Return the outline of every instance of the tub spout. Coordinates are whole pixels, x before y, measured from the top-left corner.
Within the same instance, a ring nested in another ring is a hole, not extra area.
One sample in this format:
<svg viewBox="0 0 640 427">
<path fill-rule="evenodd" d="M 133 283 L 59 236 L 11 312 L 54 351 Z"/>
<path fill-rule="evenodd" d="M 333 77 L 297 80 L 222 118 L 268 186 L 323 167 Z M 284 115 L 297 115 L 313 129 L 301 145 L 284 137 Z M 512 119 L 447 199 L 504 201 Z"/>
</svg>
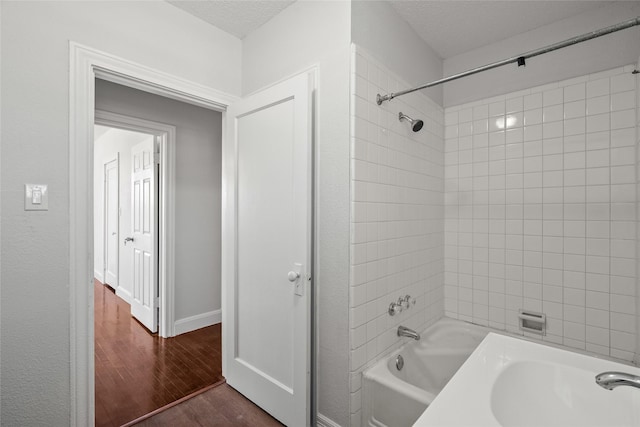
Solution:
<svg viewBox="0 0 640 427">
<path fill-rule="evenodd" d="M 625 373 L 619 372 L 605 372 L 596 376 L 596 383 L 602 387 L 606 389 L 611 390 L 619 386 L 629 386 L 633 387 L 640 388 L 640 376 L 637 376 Z"/>
<path fill-rule="evenodd" d="M 411 338 L 416 340 L 420 340 L 420 334 L 413 330 L 409 328 L 403 326 L 399 326 L 397 331 L 397 335 L 401 337 L 406 337 Z"/>
</svg>

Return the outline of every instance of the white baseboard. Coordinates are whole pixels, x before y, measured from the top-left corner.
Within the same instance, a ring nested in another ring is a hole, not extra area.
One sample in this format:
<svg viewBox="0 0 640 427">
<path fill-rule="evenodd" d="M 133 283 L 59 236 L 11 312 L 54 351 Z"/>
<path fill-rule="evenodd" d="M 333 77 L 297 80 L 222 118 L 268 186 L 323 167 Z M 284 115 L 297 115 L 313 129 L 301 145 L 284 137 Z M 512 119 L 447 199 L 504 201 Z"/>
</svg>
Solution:
<svg viewBox="0 0 640 427">
<path fill-rule="evenodd" d="M 179 335 L 188 332 L 216 324 L 221 322 L 221 309 L 208 312 L 175 321 L 174 328 L 175 335 Z"/>
<path fill-rule="evenodd" d="M 341 427 L 341 426 L 332 420 L 325 416 L 319 413 L 317 415 L 317 426 L 320 427 Z"/>
<path fill-rule="evenodd" d="M 120 286 L 115 289 L 115 294 L 129 304 L 131 304 L 131 292 L 124 289 L 124 288 Z"/>
<path fill-rule="evenodd" d="M 104 283 L 104 278 L 102 273 L 96 270 L 94 270 L 94 278 L 101 282 L 102 283 Z"/>
</svg>

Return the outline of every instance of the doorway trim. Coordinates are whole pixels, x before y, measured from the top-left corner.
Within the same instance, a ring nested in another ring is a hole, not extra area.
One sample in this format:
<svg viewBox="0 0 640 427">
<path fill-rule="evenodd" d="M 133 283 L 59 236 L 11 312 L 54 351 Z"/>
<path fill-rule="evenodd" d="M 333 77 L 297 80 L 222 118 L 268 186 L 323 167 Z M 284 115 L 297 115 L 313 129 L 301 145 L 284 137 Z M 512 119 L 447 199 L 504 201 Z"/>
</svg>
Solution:
<svg viewBox="0 0 640 427">
<path fill-rule="evenodd" d="M 95 124 L 153 135 L 159 139 L 160 159 L 159 165 L 160 175 L 160 188 L 158 204 L 158 214 L 159 244 L 157 250 L 159 298 L 160 315 L 158 335 L 164 338 L 175 336 L 174 322 L 175 304 L 175 190 L 176 186 L 175 169 L 176 137 L 176 127 L 166 124 L 101 110 L 95 110 Z"/>
<path fill-rule="evenodd" d="M 93 130 L 95 120 L 95 78 L 101 79 L 213 110 L 222 112 L 222 137 L 225 138 L 226 107 L 235 101 L 237 97 L 107 53 L 70 41 L 69 46 L 70 71 L 69 76 L 69 222 L 70 227 L 69 242 L 70 352 L 71 426 L 93 426 L 95 421 L 94 357 L 93 274 Z"/>
</svg>

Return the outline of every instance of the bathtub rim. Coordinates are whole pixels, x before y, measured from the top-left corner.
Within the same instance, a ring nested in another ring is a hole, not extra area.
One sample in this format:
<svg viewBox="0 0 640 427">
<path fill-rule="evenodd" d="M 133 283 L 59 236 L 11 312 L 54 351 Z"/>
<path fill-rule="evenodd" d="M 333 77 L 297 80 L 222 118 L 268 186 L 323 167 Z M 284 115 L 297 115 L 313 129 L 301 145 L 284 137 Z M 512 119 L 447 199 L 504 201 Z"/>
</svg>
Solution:
<svg viewBox="0 0 640 427">
<path fill-rule="evenodd" d="M 470 328 L 487 331 L 487 333 L 495 333 L 500 335 L 504 335 L 548 346 L 559 349 L 570 351 L 584 355 L 619 363 L 634 367 L 640 366 L 631 361 L 595 353 L 589 351 L 571 347 L 549 341 L 545 341 L 536 336 L 531 336 L 493 328 L 488 326 L 480 325 L 464 320 L 452 318 L 445 315 L 441 317 L 430 325 L 420 333 L 422 337 L 428 336 L 429 332 L 439 326 L 448 325 L 457 325 L 462 324 Z M 402 343 L 400 346 L 384 354 L 361 369 L 363 380 L 367 373 L 380 365 L 386 365 L 391 357 L 395 357 L 403 351 L 408 346 L 416 345 L 416 341 L 407 339 L 407 342 Z M 408 384 L 419 390 L 423 390 L 409 383 Z M 398 381 L 406 382 L 394 375 Z"/>
</svg>

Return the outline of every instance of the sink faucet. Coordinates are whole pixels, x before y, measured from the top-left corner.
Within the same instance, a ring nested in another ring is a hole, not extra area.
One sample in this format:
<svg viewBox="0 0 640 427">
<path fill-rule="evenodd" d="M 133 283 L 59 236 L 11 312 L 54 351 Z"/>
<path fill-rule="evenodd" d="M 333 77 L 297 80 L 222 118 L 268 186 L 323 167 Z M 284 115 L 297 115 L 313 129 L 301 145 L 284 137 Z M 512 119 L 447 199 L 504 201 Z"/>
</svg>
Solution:
<svg viewBox="0 0 640 427">
<path fill-rule="evenodd" d="M 640 376 L 637 376 L 625 373 L 619 372 L 604 372 L 596 376 L 595 380 L 597 384 L 606 389 L 611 390 L 619 386 L 629 386 L 633 387 L 640 388 Z"/>
<path fill-rule="evenodd" d="M 416 340 L 420 340 L 420 334 L 411 329 L 404 326 L 399 326 L 397 331 L 397 335 L 401 337 L 407 337 L 412 338 Z"/>
</svg>

